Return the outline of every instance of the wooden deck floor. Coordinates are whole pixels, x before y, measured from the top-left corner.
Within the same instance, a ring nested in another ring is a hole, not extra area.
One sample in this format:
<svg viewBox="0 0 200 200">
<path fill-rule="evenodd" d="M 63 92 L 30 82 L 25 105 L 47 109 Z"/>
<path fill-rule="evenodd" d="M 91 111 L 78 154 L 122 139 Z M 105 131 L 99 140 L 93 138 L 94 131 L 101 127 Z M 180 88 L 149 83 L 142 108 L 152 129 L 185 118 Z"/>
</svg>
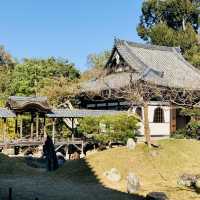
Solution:
<svg viewBox="0 0 200 200">
<path fill-rule="evenodd" d="M 18 140 L 10 141 L 6 143 L 2 142 L 0 142 L 0 148 L 4 148 L 5 147 L 9 148 L 16 147 L 24 147 L 39 146 L 44 144 L 44 141 L 38 140 L 22 139 L 24 140 Z M 55 142 L 55 146 L 68 145 L 72 144 L 75 145 L 83 145 L 84 143 L 84 141 L 78 138 L 74 139 L 75 140 L 70 139 L 66 140 L 58 141 Z"/>
</svg>

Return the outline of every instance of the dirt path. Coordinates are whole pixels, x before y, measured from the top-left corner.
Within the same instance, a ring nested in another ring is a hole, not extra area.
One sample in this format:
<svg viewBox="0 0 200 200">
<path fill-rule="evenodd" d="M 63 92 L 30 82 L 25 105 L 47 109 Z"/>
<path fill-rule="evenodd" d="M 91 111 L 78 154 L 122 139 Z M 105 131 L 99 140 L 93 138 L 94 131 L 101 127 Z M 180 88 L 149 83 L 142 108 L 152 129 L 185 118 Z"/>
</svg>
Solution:
<svg viewBox="0 0 200 200">
<path fill-rule="evenodd" d="M 113 200 L 117 200 L 142 199 L 138 197 L 136 198 L 132 198 L 134 197 L 120 192 L 105 188 L 101 185 L 92 183 L 88 184 L 80 183 L 75 183 L 70 181 L 66 181 L 55 179 L 45 176 L 39 176 L 37 177 L 0 177 L 0 199 L 7 200 L 8 190 L 9 186 L 13 188 L 13 200 L 34 200 L 37 196 L 41 200 L 68 200 L 66 199 L 73 200 L 108 200 L 106 199 Z"/>
</svg>

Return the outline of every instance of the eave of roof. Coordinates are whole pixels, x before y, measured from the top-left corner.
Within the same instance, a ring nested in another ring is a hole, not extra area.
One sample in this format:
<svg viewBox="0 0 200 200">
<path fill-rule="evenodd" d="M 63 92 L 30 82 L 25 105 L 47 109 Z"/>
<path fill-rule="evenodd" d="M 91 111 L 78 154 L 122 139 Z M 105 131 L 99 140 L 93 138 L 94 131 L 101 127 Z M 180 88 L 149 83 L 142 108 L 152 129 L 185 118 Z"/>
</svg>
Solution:
<svg viewBox="0 0 200 200">
<path fill-rule="evenodd" d="M 89 116 L 94 116 L 111 115 L 115 115 L 124 113 L 123 111 L 119 111 L 103 110 L 95 110 L 73 109 L 74 110 L 66 109 L 54 109 L 49 113 L 45 115 L 49 118 L 81 118 Z"/>
</svg>

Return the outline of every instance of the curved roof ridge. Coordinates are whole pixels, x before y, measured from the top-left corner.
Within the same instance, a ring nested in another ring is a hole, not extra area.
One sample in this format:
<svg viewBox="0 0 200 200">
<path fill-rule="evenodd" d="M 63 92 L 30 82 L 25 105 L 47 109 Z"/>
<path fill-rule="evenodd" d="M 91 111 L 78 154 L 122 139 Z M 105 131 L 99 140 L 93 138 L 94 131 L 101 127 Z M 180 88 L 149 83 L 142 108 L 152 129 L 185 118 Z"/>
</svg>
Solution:
<svg viewBox="0 0 200 200">
<path fill-rule="evenodd" d="M 126 43 L 131 46 L 141 48 L 143 48 L 155 50 L 168 51 L 173 52 L 175 51 L 180 52 L 180 50 L 181 52 L 180 47 L 171 47 L 167 46 L 153 45 L 148 43 L 144 44 L 146 43 L 139 43 L 126 40 L 116 39 L 115 40 L 115 45 L 124 45 Z"/>
</svg>

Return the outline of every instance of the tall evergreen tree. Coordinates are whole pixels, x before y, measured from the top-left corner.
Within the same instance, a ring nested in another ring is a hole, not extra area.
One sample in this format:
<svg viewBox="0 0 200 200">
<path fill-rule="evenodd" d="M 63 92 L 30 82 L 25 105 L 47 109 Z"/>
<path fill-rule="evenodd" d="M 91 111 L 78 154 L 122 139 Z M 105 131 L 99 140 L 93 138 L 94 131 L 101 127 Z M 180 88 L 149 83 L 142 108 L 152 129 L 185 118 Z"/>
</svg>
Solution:
<svg viewBox="0 0 200 200">
<path fill-rule="evenodd" d="M 200 0 L 144 0 L 142 7 L 142 14 L 140 18 L 140 22 L 137 29 L 139 36 L 146 41 L 150 43 L 158 45 L 171 46 L 180 46 L 183 54 L 187 60 L 200 69 L 200 49 L 199 45 L 198 32 L 200 24 Z"/>
</svg>

